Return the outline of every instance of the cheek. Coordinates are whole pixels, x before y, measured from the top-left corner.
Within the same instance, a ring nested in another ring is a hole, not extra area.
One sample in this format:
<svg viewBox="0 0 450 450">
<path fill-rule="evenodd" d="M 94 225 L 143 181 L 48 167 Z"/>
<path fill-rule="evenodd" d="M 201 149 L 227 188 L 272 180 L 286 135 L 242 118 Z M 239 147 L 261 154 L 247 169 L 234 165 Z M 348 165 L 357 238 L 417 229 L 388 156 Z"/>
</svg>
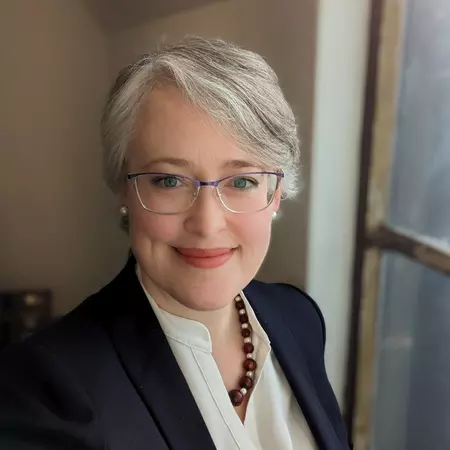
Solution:
<svg viewBox="0 0 450 450">
<path fill-rule="evenodd" d="M 175 240 L 180 232 L 179 220 L 174 220 L 174 216 L 166 216 L 154 214 L 146 211 L 141 208 L 141 211 L 131 211 L 130 229 L 130 233 L 133 239 L 140 239 L 150 240 L 154 243 L 158 242 L 169 243 Z"/>
<path fill-rule="evenodd" d="M 271 217 L 265 214 L 255 214 L 253 215 L 249 215 L 245 217 L 239 217 L 239 223 L 235 225 L 236 235 L 237 233 L 241 244 L 245 249 L 246 245 L 254 253 L 260 254 L 266 252 L 270 241 L 271 229 L 271 224 L 272 222 Z"/>
</svg>

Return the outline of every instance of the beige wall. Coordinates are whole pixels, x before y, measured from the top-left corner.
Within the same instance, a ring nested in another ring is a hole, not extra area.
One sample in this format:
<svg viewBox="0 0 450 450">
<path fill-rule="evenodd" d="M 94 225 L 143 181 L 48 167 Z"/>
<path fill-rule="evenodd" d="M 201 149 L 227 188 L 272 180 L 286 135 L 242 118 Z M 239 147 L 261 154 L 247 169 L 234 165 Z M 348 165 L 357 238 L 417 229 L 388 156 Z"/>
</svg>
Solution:
<svg viewBox="0 0 450 450">
<path fill-rule="evenodd" d="M 230 0 L 214 3 L 136 27 L 107 35 L 93 19 L 81 1 L 39 0 L 17 0 L 0 4 L 0 41 L 3 45 L 2 54 L 0 120 L 0 212 L 0 289 L 46 287 L 54 289 L 57 314 L 65 313 L 114 275 L 121 265 L 126 252 L 127 241 L 117 226 L 117 202 L 107 191 L 101 179 L 100 152 L 98 125 L 100 110 L 108 87 L 118 68 L 154 46 L 161 37 L 172 39 L 190 33 L 229 39 L 263 54 L 279 75 L 281 84 L 299 119 L 303 146 L 303 165 L 306 179 L 309 171 L 313 89 L 316 10 L 315 1 Z M 260 275 L 264 279 L 290 282 L 302 287 L 305 277 L 305 257 L 307 196 L 305 191 L 300 201 L 283 203 L 284 216 L 275 225 L 270 253 Z"/>
<path fill-rule="evenodd" d="M 0 74 L 0 248 L 0 288 L 51 287 L 56 294 L 56 313 L 64 313 L 113 276 L 122 264 L 127 248 L 126 238 L 118 228 L 117 203 L 101 181 L 98 121 L 103 99 L 117 69 L 153 47 L 162 35 L 171 40 L 189 33 L 229 39 L 263 54 L 279 75 L 281 84 L 299 120 L 302 139 L 306 189 L 300 201 L 284 203 L 284 215 L 275 225 L 272 247 L 260 275 L 265 280 L 285 281 L 308 288 L 322 307 L 328 326 L 327 364 L 331 381 L 340 401 L 344 393 L 353 237 L 353 223 L 357 183 L 358 143 L 364 74 L 365 36 L 368 1 L 348 0 L 338 6 L 334 0 L 323 0 L 317 13 L 317 0 L 226 0 L 107 35 L 84 9 L 82 0 L 12 0 L 0 2 L 0 40 L 2 63 Z M 314 116 L 314 169 L 311 173 L 311 152 L 313 105 L 314 95 L 317 110 Z M 321 18 L 318 32 L 318 78 L 314 87 L 317 15 Z M 306 201 L 311 194 L 313 199 L 309 209 Z"/>
<path fill-rule="evenodd" d="M 261 53 L 274 68 L 279 76 L 281 84 L 299 119 L 303 146 L 303 164 L 307 178 L 310 158 L 311 125 L 314 77 L 315 29 L 316 19 L 316 0 L 299 0 L 231 0 L 214 3 L 117 32 L 112 35 L 110 49 L 112 74 L 116 72 L 120 67 L 153 48 L 161 38 L 172 40 L 188 34 L 194 34 L 210 37 L 218 36 L 230 40 Z M 261 279 L 283 281 L 303 286 L 305 278 L 306 221 L 307 215 L 307 195 L 305 191 L 300 201 L 294 202 L 285 202 L 283 206 L 284 214 L 274 227 L 272 244 L 267 260 L 260 274 Z"/>
<path fill-rule="evenodd" d="M 65 313 L 114 274 L 126 254 L 124 237 L 115 225 L 116 216 L 115 201 L 105 188 L 100 177 L 100 158 L 98 125 L 99 113 L 108 81 L 106 37 L 87 13 L 80 1 L 42 0 L 15 0 L 0 2 L 0 40 L 1 44 L 0 99 L 0 289 L 17 288 L 49 287 L 55 291 L 56 313 Z"/>
</svg>

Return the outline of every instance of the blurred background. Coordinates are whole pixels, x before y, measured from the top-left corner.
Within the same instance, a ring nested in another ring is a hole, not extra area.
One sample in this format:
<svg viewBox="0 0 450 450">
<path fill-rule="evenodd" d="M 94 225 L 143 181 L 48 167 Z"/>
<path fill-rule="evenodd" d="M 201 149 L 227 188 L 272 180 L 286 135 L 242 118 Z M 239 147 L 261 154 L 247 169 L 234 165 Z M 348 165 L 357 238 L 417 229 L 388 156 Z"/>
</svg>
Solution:
<svg viewBox="0 0 450 450">
<path fill-rule="evenodd" d="M 450 448 L 450 358 L 446 343 L 450 342 L 450 109 L 450 3 L 437 0 L 164 0 L 0 0 L 0 346 L 25 337 L 70 310 L 113 278 L 127 260 L 127 236 L 120 230 L 119 201 L 108 191 L 102 179 L 99 119 L 106 95 L 119 69 L 164 41 L 170 41 L 190 34 L 227 39 L 262 54 L 277 72 L 282 87 L 298 118 L 302 143 L 303 192 L 297 200 L 283 203 L 281 219 L 275 223 L 270 253 L 258 276 L 261 280 L 289 282 L 306 290 L 319 302 L 327 323 L 326 364 L 330 380 L 340 403 L 357 450 L 417 450 Z"/>
</svg>

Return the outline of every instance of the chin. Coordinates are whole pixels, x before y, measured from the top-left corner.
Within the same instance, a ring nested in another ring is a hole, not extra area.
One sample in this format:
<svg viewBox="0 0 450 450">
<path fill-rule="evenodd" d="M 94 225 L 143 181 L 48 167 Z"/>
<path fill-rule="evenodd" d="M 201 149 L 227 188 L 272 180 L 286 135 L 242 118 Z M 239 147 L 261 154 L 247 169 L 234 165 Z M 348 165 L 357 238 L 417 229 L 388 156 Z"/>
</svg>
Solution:
<svg viewBox="0 0 450 450">
<path fill-rule="evenodd" d="M 212 311 L 221 309 L 229 305 L 235 297 L 254 277 L 259 267 L 260 258 L 256 258 L 254 254 L 250 256 L 244 253 L 243 248 L 239 247 L 234 253 L 232 257 L 218 267 L 210 268 L 195 267 L 185 261 L 176 254 L 174 248 L 168 246 L 157 252 L 140 253 L 142 264 L 147 275 L 158 288 L 164 291 L 187 308 L 198 311 Z M 146 259 L 147 255 L 152 255 L 151 259 Z"/>
</svg>

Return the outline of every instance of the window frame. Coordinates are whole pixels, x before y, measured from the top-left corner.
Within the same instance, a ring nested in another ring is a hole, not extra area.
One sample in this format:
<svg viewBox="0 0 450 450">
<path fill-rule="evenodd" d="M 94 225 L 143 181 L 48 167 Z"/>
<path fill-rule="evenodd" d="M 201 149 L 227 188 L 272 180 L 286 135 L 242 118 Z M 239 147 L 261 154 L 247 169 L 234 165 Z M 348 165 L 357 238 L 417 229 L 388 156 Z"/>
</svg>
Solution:
<svg viewBox="0 0 450 450">
<path fill-rule="evenodd" d="M 402 55 L 403 29 L 406 10 L 406 0 L 371 0 L 371 18 L 364 114 L 361 145 L 360 182 L 353 280 L 353 289 L 348 374 L 345 404 L 345 419 L 356 450 L 369 450 L 372 433 L 372 414 L 374 393 L 377 330 L 376 326 L 382 257 L 386 251 L 398 253 L 433 269 L 450 276 L 450 250 L 431 240 L 388 225 L 389 186 L 396 125 L 397 104 Z"/>
</svg>

